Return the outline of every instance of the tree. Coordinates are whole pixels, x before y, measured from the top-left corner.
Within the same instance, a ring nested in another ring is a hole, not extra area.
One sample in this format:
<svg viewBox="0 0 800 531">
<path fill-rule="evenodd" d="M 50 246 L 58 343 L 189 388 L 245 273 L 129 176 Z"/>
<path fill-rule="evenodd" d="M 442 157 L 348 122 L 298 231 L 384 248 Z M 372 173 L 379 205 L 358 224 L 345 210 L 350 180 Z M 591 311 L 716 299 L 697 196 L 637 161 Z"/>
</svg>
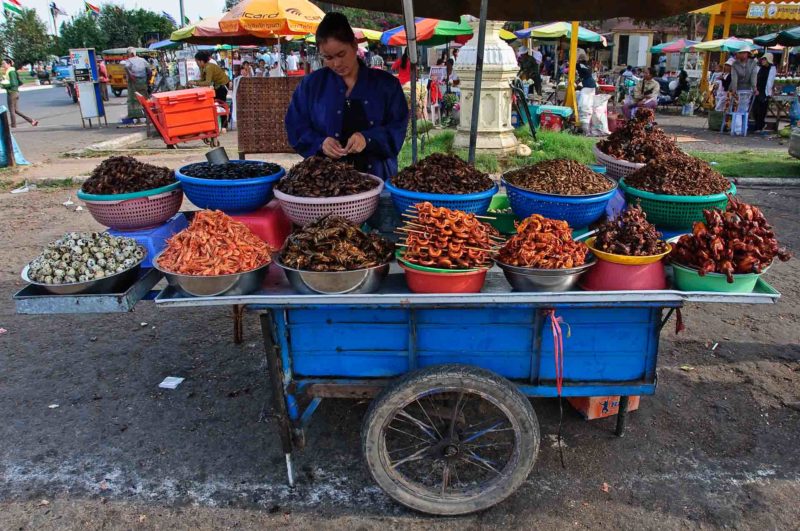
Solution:
<svg viewBox="0 0 800 531">
<path fill-rule="evenodd" d="M 100 30 L 107 38 L 107 47 L 114 48 L 136 46 L 140 44 L 139 40 L 141 36 L 139 34 L 128 11 L 121 7 L 114 5 L 105 4 L 102 8 L 98 23 Z"/>
<path fill-rule="evenodd" d="M 242 0 L 225 0 L 225 4 L 224 11 L 226 12 L 231 10 L 234 6 L 238 4 Z"/>
<path fill-rule="evenodd" d="M 142 45 L 147 44 L 148 37 L 153 37 L 153 40 L 160 40 L 169 38 L 169 36 L 176 28 L 174 24 L 162 15 L 142 8 L 128 11 L 127 14 L 134 29 L 138 36 L 137 44 Z"/>
<path fill-rule="evenodd" d="M 107 48 L 108 38 L 101 30 L 98 24 L 97 17 L 88 13 L 83 13 L 69 22 L 65 22 L 61 24 L 56 55 L 66 55 L 71 48 L 94 48 L 101 51 Z"/>
<path fill-rule="evenodd" d="M 52 43 L 44 22 L 39 18 L 34 9 L 23 9 L 21 14 L 10 16 L 0 27 L 0 42 L 3 56 L 11 57 L 18 68 L 30 63 L 46 59 L 52 48 Z"/>
</svg>

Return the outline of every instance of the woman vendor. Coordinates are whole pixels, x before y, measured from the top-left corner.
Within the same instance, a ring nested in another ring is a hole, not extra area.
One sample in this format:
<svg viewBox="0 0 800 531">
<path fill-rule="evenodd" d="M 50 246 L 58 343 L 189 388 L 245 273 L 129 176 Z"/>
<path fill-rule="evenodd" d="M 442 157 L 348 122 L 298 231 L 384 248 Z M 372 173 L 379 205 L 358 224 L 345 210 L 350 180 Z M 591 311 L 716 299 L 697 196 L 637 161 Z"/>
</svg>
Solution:
<svg viewBox="0 0 800 531">
<path fill-rule="evenodd" d="M 325 67 L 305 77 L 294 93 L 285 118 L 285 125 L 289 141 L 298 153 L 305 157 L 322 154 L 332 159 L 349 162 L 358 170 L 386 179 L 397 173 L 397 157 L 405 138 L 409 111 L 400 83 L 388 72 L 370 68 L 357 58 L 357 40 L 344 14 L 334 12 L 326 15 L 319 25 L 316 34 L 317 45 Z"/>
</svg>

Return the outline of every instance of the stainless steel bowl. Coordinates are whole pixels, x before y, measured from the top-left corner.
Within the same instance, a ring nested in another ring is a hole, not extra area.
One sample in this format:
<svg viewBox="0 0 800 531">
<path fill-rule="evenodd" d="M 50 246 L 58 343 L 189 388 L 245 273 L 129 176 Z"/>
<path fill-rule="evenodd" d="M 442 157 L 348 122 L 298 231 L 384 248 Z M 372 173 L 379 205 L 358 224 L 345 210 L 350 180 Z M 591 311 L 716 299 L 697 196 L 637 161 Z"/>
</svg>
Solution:
<svg viewBox="0 0 800 531">
<path fill-rule="evenodd" d="M 190 275 L 174 273 L 159 267 L 157 261 L 161 254 L 160 252 L 153 261 L 154 268 L 164 274 L 169 285 L 189 295 L 199 297 L 209 297 L 226 295 L 233 296 L 246 295 L 258 290 L 262 285 L 268 271 L 269 263 L 250 271 L 232 274 L 211 276 Z"/>
<path fill-rule="evenodd" d="M 558 292 L 571 290 L 576 284 L 581 275 L 596 263 L 596 259 L 592 260 L 581 266 L 565 269 L 545 269 L 518 267 L 496 261 L 497 265 L 502 269 L 508 281 L 516 291 L 527 292 Z"/>
<path fill-rule="evenodd" d="M 389 272 L 390 264 L 388 263 L 369 268 L 350 271 L 322 272 L 300 270 L 291 268 L 282 263 L 278 255 L 274 259 L 275 264 L 282 268 L 291 286 L 298 292 L 302 294 L 357 294 L 372 293 L 377 291 Z"/>
<path fill-rule="evenodd" d="M 30 265 L 26 265 L 21 274 L 22 279 L 32 285 L 48 293 L 59 295 L 100 294 L 108 294 L 120 292 L 122 287 L 131 285 L 138 277 L 145 256 L 130 268 L 121 272 L 98 279 L 81 282 L 58 284 L 49 284 L 37 282 L 30 279 L 28 274 Z"/>
</svg>

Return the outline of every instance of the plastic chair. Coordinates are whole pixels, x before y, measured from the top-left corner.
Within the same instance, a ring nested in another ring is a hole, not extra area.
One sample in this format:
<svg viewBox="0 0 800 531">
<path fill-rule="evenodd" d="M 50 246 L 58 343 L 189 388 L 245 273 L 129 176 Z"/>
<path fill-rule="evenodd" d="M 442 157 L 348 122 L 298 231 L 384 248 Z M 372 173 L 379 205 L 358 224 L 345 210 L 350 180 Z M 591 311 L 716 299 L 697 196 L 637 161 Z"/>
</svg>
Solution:
<svg viewBox="0 0 800 531">
<path fill-rule="evenodd" d="M 749 118 L 749 114 L 752 102 L 752 91 L 747 90 L 743 91 L 737 91 L 738 99 L 736 110 L 726 110 L 724 113 L 720 132 L 724 132 L 724 128 L 728 117 L 731 117 L 730 130 L 731 136 L 747 136 Z M 742 125 L 737 126 L 738 122 Z M 726 105 L 730 104 L 730 100 Z"/>
</svg>

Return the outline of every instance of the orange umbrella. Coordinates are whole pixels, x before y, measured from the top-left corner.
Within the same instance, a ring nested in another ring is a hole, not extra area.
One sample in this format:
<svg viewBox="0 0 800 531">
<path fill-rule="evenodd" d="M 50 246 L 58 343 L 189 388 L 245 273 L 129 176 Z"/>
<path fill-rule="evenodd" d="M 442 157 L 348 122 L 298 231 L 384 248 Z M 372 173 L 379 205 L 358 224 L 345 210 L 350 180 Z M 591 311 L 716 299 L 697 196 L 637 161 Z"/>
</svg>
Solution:
<svg viewBox="0 0 800 531">
<path fill-rule="evenodd" d="M 312 3 L 306 0 L 244 0 L 238 4 L 220 19 L 219 26 L 222 31 L 229 32 L 244 31 L 262 36 L 274 36 L 305 35 L 315 32 L 325 13 Z"/>
</svg>

